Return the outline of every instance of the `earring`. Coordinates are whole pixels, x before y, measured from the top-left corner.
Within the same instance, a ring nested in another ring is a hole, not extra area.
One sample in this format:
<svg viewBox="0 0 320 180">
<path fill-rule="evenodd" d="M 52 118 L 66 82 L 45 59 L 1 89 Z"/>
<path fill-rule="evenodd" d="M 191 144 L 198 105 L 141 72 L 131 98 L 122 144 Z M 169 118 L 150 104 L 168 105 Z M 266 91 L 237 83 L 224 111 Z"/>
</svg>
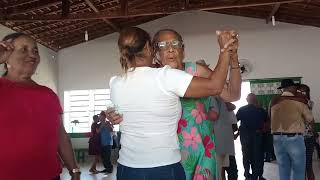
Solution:
<svg viewBox="0 0 320 180">
<path fill-rule="evenodd" d="M 6 64 L 6 65 L 9 70 L 12 66 L 10 64 Z"/>
</svg>

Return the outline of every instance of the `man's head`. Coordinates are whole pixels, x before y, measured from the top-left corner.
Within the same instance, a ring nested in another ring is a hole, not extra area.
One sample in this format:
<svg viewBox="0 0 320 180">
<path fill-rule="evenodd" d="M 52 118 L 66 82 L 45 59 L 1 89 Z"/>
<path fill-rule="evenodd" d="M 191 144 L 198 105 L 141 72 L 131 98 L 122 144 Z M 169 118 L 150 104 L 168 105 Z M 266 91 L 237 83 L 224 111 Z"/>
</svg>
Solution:
<svg viewBox="0 0 320 180">
<path fill-rule="evenodd" d="M 281 82 L 281 86 L 277 89 L 281 89 L 285 92 L 290 92 L 294 94 L 296 93 L 297 89 L 297 88 L 299 84 L 293 83 L 295 82 L 291 79 L 283 79 Z"/>
<path fill-rule="evenodd" d="M 249 93 L 246 99 L 248 103 L 249 104 L 258 105 L 258 103 L 256 95 L 254 93 L 250 93 L 250 95 Z"/>
<path fill-rule="evenodd" d="M 184 45 L 183 40 L 181 35 L 175 31 L 171 29 L 163 29 L 159 31 L 154 35 L 152 43 L 154 50 L 156 60 L 160 62 L 163 65 L 168 65 L 172 67 L 172 68 L 181 69 L 183 68 L 183 60 L 185 55 L 184 52 Z"/>
<path fill-rule="evenodd" d="M 106 115 L 104 111 L 101 111 L 99 115 L 99 118 L 100 122 L 105 122 L 106 120 Z"/>
<path fill-rule="evenodd" d="M 96 122 L 100 121 L 99 120 L 99 116 L 98 115 L 94 115 L 93 117 L 93 121 Z"/>
<path fill-rule="evenodd" d="M 308 86 L 304 84 L 300 84 L 297 88 L 297 96 L 308 99 L 309 101 L 310 99 L 310 90 L 309 86 Z"/>
</svg>

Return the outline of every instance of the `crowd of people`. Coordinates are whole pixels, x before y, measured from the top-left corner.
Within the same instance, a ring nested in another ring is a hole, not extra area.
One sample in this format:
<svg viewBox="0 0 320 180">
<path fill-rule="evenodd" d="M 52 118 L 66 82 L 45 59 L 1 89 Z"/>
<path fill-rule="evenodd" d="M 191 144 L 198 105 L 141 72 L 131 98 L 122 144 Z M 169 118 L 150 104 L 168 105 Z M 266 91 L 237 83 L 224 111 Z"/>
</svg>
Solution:
<svg viewBox="0 0 320 180">
<path fill-rule="evenodd" d="M 226 180 L 226 173 L 229 180 L 238 180 L 238 173 L 235 152 L 234 140 L 239 136 L 242 147 L 244 174 L 247 180 L 266 180 L 263 176 L 264 160 L 269 161 L 276 158 L 279 168 L 280 180 L 289 180 L 292 172 L 294 180 L 315 179 L 312 167 L 312 155 L 315 147 L 320 149 L 316 141 L 318 135 L 314 129 L 314 119 L 311 111 L 313 103 L 310 99 L 310 89 L 307 85 L 295 84 L 291 79 L 285 79 L 281 83 L 282 94 L 273 98 L 268 109 L 260 107 L 256 94 L 250 93 L 247 97 L 248 105 L 241 107 L 235 115 L 234 111 L 236 107 L 231 102 L 239 100 L 241 91 L 241 78 L 238 57 L 239 41 L 237 31 L 216 31 L 219 53 L 216 65 L 212 71 L 204 60 L 185 62 L 185 46 L 182 36 L 173 29 L 163 29 L 154 34 L 153 38 L 144 30 L 136 27 L 122 28 L 118 41 L 122 74 L 110 79 L 111 99 L 116 108 L 110 108 L 93 117 L 89 142 L 89 154 L 94 156 L 94 160 L 89 171 L 94 174 L 101 172 L 112 173 L 111 152 L 112 147 L 119 144 L 114 138 L 113 124 L 120 124 L 121 144 L 117 168 L 117 180 L 219 180 Z M 6 71 L 0 79 L 0 99 L 7 103 L 2 103 L 0 117 L 2 128 L 0 135 L 5 138 L 0 159 L 11 163 L 3 163 L 0 167 L 3 171 L 0 176 L 4 179 L 31 179 L 35 175 L 33 170 L 37 169 L 37 179 L 52 180 L 59 180 L 62 166 L 66 166 L 73 180 L 80 179 L 80 170 L 75 160 L 71 143 L 61 120 L 62 109 L 57 96 L 52 90 L 35 82 L 32 78 L 40 61 L 37 45 L 33 39 L 22 33 L 14 33 L 5 37 L 0 43 L 0 63 L 4 65 Z M 97 163 L 101 160 L 105 169 L 101 171 L 97 170 Z M 28 164 L 24 169 L 19 168 L 22 164 Z M 22 173 L 13 173 L 17 169 L 21 169 Z M 239 120 L 241 124 L 239 129 L 237 124 Z M 13 128 L 17 133 L 10 133 Z"/>
</svg>

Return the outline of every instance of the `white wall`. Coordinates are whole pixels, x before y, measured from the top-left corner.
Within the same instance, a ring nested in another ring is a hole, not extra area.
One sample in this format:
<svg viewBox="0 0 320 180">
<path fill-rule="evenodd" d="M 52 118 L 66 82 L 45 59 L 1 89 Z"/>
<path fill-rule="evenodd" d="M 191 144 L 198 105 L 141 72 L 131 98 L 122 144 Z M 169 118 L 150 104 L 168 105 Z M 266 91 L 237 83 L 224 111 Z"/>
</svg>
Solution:
<svg viewBox="0 0 320 180">
<path fill-rule="evenodd" d="M 240 49 L 239 54 L 241 58 L 249 59 L 253 66 L 253 70 L 246 78 L 250 79 L 263 78 L 297 76 L 302 76 L 304 83 L 310 85 L 312 92 L 312 97 L 315 102 L 315 112 L 316 118 L 319 122 L 319 109 L 320 85 L 317 80 L 320 63 L 317 59 L 320 55 L 319 47 L 317 42 L 320 42 L 320 29 L 311 27 L 283 23 L 279 23 L 274 27 L 269 24 L 267 25 L 264 20 L 231 16 L 202 12 L 190 12 L 173 15 L 141 25 L 142 28 L 153 34 L 158 30 L 162 28 L 173 28 L 183 35 L 186 46 L 186 60 L 195 60 L 203 58 L 213 66 L 216 62 L 218 54 L 218 48 L 215 35 L 215 30 L 224 27 L 232 27 L 238 30 L 240 34 Z M 115 33 L 89 42 L 68 48 L 59 52 L 59 90 L 62 101 L 63 99 L 63 92 L 67 90 L 107 88 L 109 79 L 113 75 L 121 73 L 117 44 L 118 34 Z M 87 139 L 73 139 L 74 146 L 80 148 L 87 147 Z"/>
<path fill-rule="evenodd" d="M 279 23 L 274 27 L 270 24 L 265 24 L 265 20 L 223 15 L 204 12 L 193 11 L 169 16 L 140 26 L 152 34 L 162 28 L 173 28 L 183 35 L 186 46 L 186 60 L 195 60 L 203 58 L 213 66 L 216 62 L 218 52 L 218 48 L 215 34 L 215 30 L 225 27 L 232 27 L 239 31 L 240 35 L 240 48 L 239 52 L 240 58 L 249 59 L 253 66 L 253 70 L 246 78 L 251 79 L 262 78 L 302 76 L 304 83 L 310 85 L 315 106 L 314 112 L 317 120 L 319 120 L 320 104 L 319 105 L 320 93 L 320 85 L 318 82 L 320 62 L 319 60 L 320 54 L 319 44 L 320 40 L 320 29 L 314 27 L 302 26 L 284 23 Z M 117 47 L 117 34 L 113 34 L 89 42 L 65 49 L 59 52 L 59 88 L 61 98 L 64 90 L 104 88 L 107 88 L 109 79 L 113 75 L 121 72 Z"/>
<path fill-rule="evenodd" d="M 41 59 L 40 63 L 35 74 L 32 78 L 39 84 L 47 86 L 57 92 L 58 88 L 58 77 L 57 72 L 58 74 L 58 68 L 57 57 L 58 57 L 57 53 L 39 44 L 39 51 Z M 15 32 L 4 26 L 0 25 L 0 36 L 1 38 L 10 33 L 11 33 Z M 0 73 L 1 75 L 4 71 L 3 66 L 1 65 L 0 69 Z"/>
</svg>

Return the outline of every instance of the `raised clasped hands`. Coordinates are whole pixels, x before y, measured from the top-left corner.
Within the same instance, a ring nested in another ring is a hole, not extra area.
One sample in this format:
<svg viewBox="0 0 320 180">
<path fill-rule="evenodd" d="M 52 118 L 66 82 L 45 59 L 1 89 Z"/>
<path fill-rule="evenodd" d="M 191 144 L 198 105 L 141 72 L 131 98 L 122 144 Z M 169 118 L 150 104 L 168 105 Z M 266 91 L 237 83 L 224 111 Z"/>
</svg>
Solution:
<svg viewBox="0 0 320 180">
<path fill-rule="evenodd" d="M 217 36 L 218 38 L 218 42 L 220 47 L 220 51 L 223 52 L 229 51 L 231 53 L 236 53 L 239 45 L 238 37 L 238 33 L 236 31 L 232 30 L 227 30 L 229 31 L 216 31 Z"/>
</svg>

